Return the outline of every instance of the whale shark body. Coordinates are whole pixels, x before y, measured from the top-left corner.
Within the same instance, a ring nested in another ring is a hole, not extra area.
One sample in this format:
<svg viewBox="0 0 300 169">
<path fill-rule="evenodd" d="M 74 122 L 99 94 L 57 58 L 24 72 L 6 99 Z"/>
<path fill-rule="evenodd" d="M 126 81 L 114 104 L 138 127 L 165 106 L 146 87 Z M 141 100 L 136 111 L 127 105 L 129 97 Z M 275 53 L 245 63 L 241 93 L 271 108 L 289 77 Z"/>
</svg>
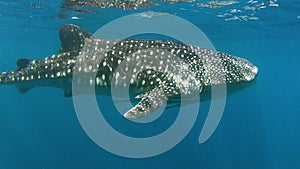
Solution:
<svg viewBox="0 0 300 169">
<path fill-rule="evenodd" d="M 122 0 L 118 1 L 110 0 L 101 1 L 97 0 L 86 0 L 82 1 L 78 0 L 64 0 L 63 3 L 62 8 L 79 12 L 84 12 L 87 10 L 83 7 L 102 8 L 117 8 L 125 10 L 129 9 L 133 10 L 134 9 L 138 9 L 142 7 L 148 8 L 146 7 L 151 7 L 155 6 L 155 3 L 151 2 L 148 0 Z"/>
<path fill-rule="evenodd" d="M 136 119 L 147 115 L 178 96 L 188 96 L 193 93 L 202 94 L 208 91 L 212 85 L 227 85 L 238 86 L 241 84 L 249 84 L 254 80 L 258 70 L 256 66 L 244 59 L 227 54 L 208 49 L 173 41 L 159 40 L 126 39 L 124 40 L 105 40 L 94 37 L 89 33 L 74 25 L 63 25 L 60 30 L 61 47 L 59 53 L 45 58 L 36 60 L 20 59 L 17 62 L 17 69 L 12 71 L 4 72 L 0 75 L 0 85 L 13 85 L 17 87 L 21 93 L 25 93 L 35 87 L 46 86 L 60 88 L 64 90 L 65 98 L 86 93 L 72 90 L 74 83 L 83 87 L 95 87 L 97 94 L 105 94 L 110 92 L 109 88 L 116 88 L 121 89 L 128 88 L 140 101 L 123 115 L 127 118 L 131 118 Z"/>
<path fill-rule="evenodd" d="M 90 12 L 86 9 L 91 8 L 116 8 L 126 10 L 136 10 L 142 8 L 149 8 L 154 7 L 159 5 L 159 3 L 164 2 L 170 3 L 172 4 L 180 2 L 191 2 L 194 0 L 121 0 L 115 1 L 117 0 L 64 0 L 63 2 L 62 9 L 65 9 L 78 12 Z"/>
</svg>

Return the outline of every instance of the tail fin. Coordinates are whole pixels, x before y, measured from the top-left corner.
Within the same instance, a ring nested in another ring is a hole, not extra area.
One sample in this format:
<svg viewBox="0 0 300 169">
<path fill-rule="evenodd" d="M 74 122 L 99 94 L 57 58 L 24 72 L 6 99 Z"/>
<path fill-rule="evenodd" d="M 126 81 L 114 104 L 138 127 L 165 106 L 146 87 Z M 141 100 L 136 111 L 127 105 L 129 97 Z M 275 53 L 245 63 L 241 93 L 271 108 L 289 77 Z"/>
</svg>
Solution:
<svg viewBox="0 0 300 169">
<path fill-rule="evenodd" d="M 26 59 L 19 59 L 17 62 L 17 66 L 16 70 L 11 71 L 7 72 L 4 72 L 0 74 L 0 84 L 5 83 L 13 82 L 18 79 L 16 78 L 18 74 L 19 71 L 25 68 L 30 64 L 30 60 Z"/>
<path fill-rule="evenodd" d="M 9 84 L 10 82 L 14 82 L 15 77 L 14 76 L 11 72 L 2 72 L 4 73 L 0 74 L 0 85 L 5 84 Z M 18 85 L 16 83 L 16 86 L 18 90 L 21 94 L 26 93 L 31 89 L 33 88 L 28 86 L 24 86 Z"/>
<path fill-rule="evenodd" d="M 4 73 L 0 74 L 0 84 L 2 84 L 6 82 L 6 76 L 7 72 L 2 72 Z"/>
<path fill-rule="evenodd" d="M 28 91 L 32 89 L 31 87 L 17 86 L 18 90 L 21 94 L 27 93 Z"/>
</svg>

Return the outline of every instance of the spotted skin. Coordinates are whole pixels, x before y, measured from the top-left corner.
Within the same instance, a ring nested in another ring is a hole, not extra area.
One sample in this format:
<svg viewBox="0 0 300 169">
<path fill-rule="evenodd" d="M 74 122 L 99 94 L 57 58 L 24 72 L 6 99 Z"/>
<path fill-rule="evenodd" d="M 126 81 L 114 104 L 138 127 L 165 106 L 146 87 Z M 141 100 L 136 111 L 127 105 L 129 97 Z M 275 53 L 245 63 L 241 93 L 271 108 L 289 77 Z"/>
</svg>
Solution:
<svg viewBox="0 0 300 169">
<path fill-rule="evenodd" d="M 174 98 L 181 94 L 187 96 L 195 93 L 200 94 L 214 85 L 247 83 L 253 80 L 257 73 L 257 68 L 251 63 L 244 59 L 220 52 L 178 42 L 159 40 L 145 40 L 131 39 L 118 41 L 114 40 L 110 41 L 96 38 L 87 32 L 74 25 L 64 25 L 60 30 L 60 37 L 62 44 L 59 54 L 36 60 L 30 60 L 23 59 L 18 61 L 18 68 L 12 71 L 4 72 L 0 75 L 0 84 L 11 84 L 16 86 L 21 93 L 25 93 L 32 88 L 40 86 L 47 86 L 61 88 L 65 91 L 65 97 L 82 94 L 72 90 L 72 83 L 76 83 L 80 85 L 89 87 L 95 86 L 96 90 L 101 89 L 108 90 L 108 88 L 129 88 L 140 102 L 124 114 L 125 117 L 134 119 L 142 117 L 154 111 Z M 74 81 L 73 77 L 75 73 L 80 73 L 84 75 Z"/>
<path fill-rule="evenodd" d="M 89 12 L 83 7 L 102 8 L 117 8 L 125 10 L 135 10 L 141 8 L 145 8 L 157 6 L 156 4 L 148 0 L 121 0 L 117 1 L 113 0 L 83 0 L 65 0 L 62 6 L 62 9 L 73 10 L 71 11 L 82 12 Z"/>
<path fill-rule="evenodd" d="M 89 13 L 94 12 L 87 10 L 90 8 L 116 8 L 126 10 L 136 10 L 142 8 L 149 8 L 153 7 L 158 6 L 160 2 L 174 3 L 183 2 L 191 2 L 194 0 L 64 0 L 63 2 L 62 9 L 64 10 L 68 10 L 85 13 Z"/>
</svg>

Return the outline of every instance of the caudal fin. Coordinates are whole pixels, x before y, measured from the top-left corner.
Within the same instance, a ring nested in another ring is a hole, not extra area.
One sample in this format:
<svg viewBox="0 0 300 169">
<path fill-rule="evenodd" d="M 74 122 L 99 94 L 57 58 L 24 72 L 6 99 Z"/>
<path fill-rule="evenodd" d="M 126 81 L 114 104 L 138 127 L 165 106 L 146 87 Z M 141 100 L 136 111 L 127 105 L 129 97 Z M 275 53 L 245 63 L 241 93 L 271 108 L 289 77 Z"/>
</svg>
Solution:
<svg viewBox="0 0 300 169">
<path fill-rule="evenodd" d="M 8 72 L 4 72 L 0 74 L 0 85 L 5 83 L 7 78 L 6 79 L 7 73 Z"/>
</svg>

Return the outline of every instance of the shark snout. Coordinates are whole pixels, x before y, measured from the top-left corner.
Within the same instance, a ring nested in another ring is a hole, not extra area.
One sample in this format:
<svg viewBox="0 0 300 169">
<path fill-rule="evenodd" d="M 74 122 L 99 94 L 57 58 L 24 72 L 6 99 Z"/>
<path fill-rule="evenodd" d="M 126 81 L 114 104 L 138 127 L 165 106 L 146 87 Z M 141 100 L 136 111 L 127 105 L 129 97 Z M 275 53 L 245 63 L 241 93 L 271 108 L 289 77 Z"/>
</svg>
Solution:
<svg viewBox="0 0 300 169">
<path fill-rule="evenodd" d="M 244 70 L 243 68 L 242 72 L 244 76 L 244 80 L 246 81 L 250 81 L 254 80 L 258 72 L 258 68 L 255 65 L 248 61 L 243 59 L 244 65 Z"/>
</svg>

